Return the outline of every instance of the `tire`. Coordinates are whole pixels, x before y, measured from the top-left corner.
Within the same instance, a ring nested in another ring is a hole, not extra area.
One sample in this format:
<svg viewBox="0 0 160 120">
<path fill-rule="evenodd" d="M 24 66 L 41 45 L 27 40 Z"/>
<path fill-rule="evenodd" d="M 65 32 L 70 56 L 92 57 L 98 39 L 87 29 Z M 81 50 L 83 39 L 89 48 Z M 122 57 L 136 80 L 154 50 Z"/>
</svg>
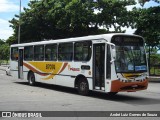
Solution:
<svg viewBox="0 0 160 120">
<path fill-rule="evenodd" d="M 78 86 L 78 90 L 79 94 L 84 95 L 84 96 L 88 95 L 89 91 L 89 88 L 87 80 L 86 81 L 83 77 L 80 81 L 79 79 Z"/>
<path fill-rule="evenodd" d="M 29 85 L 34 86 L 35 84 L 35 76 L 33 72 L 32 72 L 28 74 L 30 75 L 29 76 L 28 81 Z"/>
</svg>

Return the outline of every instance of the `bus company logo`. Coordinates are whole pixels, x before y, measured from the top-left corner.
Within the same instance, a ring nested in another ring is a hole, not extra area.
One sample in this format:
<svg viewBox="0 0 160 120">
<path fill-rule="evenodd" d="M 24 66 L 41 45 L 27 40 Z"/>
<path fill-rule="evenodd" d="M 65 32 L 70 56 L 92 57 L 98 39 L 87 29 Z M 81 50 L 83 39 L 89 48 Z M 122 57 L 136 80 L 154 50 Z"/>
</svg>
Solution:
<svg viewBox="0 0 160 120">
<path fill-rule="evenodd" d="M 70 68 L 71 71 L 80 71 L 80 68 L 72 68 L 74 67 Z"/>
<path fill-rule="evenodd" d="M 74 68 L 69 65 L 68 66 L 68 70 L 71 71 L 80 71 L 80 68 Z"/>
<path fill-rule="evenodd" d="M 12 117 L 11 114 L 11 112 L 2 112 L 2 117 Z"/>
</svg>

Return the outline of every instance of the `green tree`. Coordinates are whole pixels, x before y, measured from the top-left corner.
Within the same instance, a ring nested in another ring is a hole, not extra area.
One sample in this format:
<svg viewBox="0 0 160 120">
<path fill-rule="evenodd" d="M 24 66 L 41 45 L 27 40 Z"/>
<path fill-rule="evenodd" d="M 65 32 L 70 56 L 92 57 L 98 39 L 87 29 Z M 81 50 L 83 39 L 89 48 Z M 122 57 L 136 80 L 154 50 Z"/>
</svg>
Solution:
<svg viewBox="0 0 160 120">
<path fill-rule="evenodd" d="M 40 40 L 49 39 L 55 39 L 81 36 L 95 34 L 105 33 L 110 32 L 105 29 L 101 30 L 98 26 L 104 26 L 107 28 L 114 26 L 115 30 L 115 32 L 122 32 L 121 27 L 128 27 L 132 24 L 132 20 L 130 15 L 131 13 L 127 10 L 125 6 L 128 5 L 134 4 L 134 0 L 100 0 L 94 1 L 96 0 L 43 0 L 39 1 L 30 1 L 29 6 L 29 8 L 24 8 L 24 12 L 22 13 L 21 14 L 20 20 L 19 22 L 19 17 L 17 14 L 10 22 L 14 32 L 12 39 L 10 37 L 10 41 L 15 40 L 17 41 L 18 31 L 18 26 L 20 22 L 21 28 L 21 42 L 40 41 Z M 96 15 L 95 10 L 99 10 L 100 12 Z"/>
<path fill-rule="evenodd" d="M 160 6 L 156 7 L 152 7 L 147 9 L 134 9 L 133 13 L 135 17 L 135 24 L 136 22 L 135 27 L 138 29 L 135 31 L 135 35 L 136 34 L 143 36 L 145 39 L 146 44 L 149 50 L 149 67 L 150 65 L 150 58 L 151 50 L 155 47 L 159 47 L 160 45 Z"/>
<path fill-rule="evenodd" d="M 2 61 L 1 62 L 2 59 L 2 55 L 3 57 L 2 53 L 3 49 L 2 50 L 2 46 L 5 42 L 4 41 L 0 39 L 0 66 Z"/>
<path fill-rule="evenodd" d="M 0 45 L 1 45 L 5 43 L 3 39 L 2 41 L 0 38 Z"/>
<path fill-rule="evenodd" d="M 160 60 L 159 62 L 160 58 L 160 55 L 158 54 L 153 54 L 150 56 L 151 62 L 150 63 L 151 67 L 155 65 L 160 65 Z"/>
<path fill-rule="evenodd" d="M 152 7 L 147 9 L 138 9 L 134 10 L 135 16 L 138 16 L 134 18 L 136 18 L 136 22 L 135 27 L 138 29 L 135 32 L 135 34 L 141 35 L 141 36 L 145 37 L 146 43 L 147 45 L 152 47 L 152 48 L 159 45 L 160 41 L 160 13 L 159 15 L 160 11 L 160 6 L 156 7 Z"/>
<path fill-rule="evenodd" d="M 121 30 L 122 27 L 127 27 L 132 26 L 133 20 L 132 21 L 131 11 L 127 11 L 127 10 L 126 6 L 135 4 L 135 1 L 133 0 L 128 1 L 126 0 L 122 1 L 124 0 L 99 0 L 97 8 L 100 12 L 99 14 L 98 12 L 98 21 L 99 25 L 101 25 L 105 27 L 109 30 L 109 28 L 114 27 L 114 31 L 117 32 L 126 32 Z"/>
<path fill-rule="evenodd" d="M 0 45 L 0 60 L 4 60 L 8 61 L 9 59 L 9 45 L 7 43 L 3 43 L 5 44 Z"/>
<path fill-rule="evenodd" d="M 14 36 L 16 35 L 13 35 L 9 37 L 6 41 L 7 44 L 11 45 L 12 44 L 16 44 L 17 43 L 16 39 L 18 38 Z"/>
</svg>

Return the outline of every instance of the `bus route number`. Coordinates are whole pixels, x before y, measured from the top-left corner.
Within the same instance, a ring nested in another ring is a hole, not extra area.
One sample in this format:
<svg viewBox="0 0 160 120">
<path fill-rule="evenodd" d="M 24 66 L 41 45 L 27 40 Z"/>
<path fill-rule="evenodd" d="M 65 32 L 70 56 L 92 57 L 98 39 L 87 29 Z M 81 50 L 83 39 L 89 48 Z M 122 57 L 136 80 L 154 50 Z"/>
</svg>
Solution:
<svg viewBox="0 0 160 120">
<path fill-rule="evenodd" d="M 55 69 L 55 65 L 53 64 L 46 64 L 46 69 L 50 69 L 51 70 Z"/>
</svg>

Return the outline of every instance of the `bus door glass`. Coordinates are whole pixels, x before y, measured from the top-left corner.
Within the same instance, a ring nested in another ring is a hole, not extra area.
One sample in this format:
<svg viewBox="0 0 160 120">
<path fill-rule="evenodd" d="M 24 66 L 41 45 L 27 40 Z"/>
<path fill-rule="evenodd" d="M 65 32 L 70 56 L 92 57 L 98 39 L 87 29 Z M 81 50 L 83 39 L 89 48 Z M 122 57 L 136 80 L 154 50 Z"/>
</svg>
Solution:
<svg viewBox="0 0 160 120">
<path fill-rule="evenodd" d="M 19 52 L 18 50 L 19 55 L 18 60 L 18 77 L 19 79 L 23 79 L 23 52 L 24 48 L 23 47 L 19 47 Z"/>
<path fill-rule="evenodd" d="M 103 43 L 99 44 L 98 42 L 98 44 L 94 44 L 93 47 L 93 67 L 94 65 L 93 70 L 94 75 L 93 77 L 94 89 L 103 90 L 102 88 L 104 88 L 104 81 L 105 65 L 105 44 Z"/>
</svg>

